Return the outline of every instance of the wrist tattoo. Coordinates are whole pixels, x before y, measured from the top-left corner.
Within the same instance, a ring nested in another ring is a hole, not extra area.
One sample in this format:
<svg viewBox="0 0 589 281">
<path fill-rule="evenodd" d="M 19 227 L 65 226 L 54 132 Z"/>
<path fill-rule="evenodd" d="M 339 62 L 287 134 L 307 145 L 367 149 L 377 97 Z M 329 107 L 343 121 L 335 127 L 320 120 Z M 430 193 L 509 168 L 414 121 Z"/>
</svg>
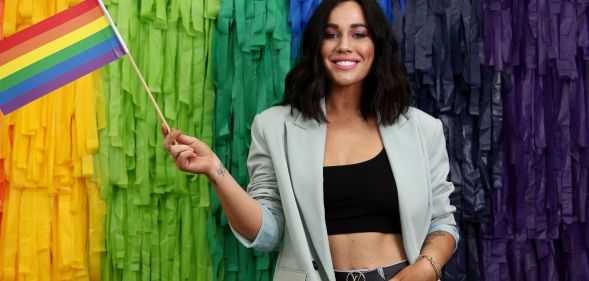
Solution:
<svg viewBox="0 0 589 281">
<path fill-rule="evenodd" d="M 218 167 L 216 169 L 217 174 L 221 176 L 224 176 L 226 172 L 226 170 L 224 166 L 221 161 L 218 161 Z"/>
</svg>

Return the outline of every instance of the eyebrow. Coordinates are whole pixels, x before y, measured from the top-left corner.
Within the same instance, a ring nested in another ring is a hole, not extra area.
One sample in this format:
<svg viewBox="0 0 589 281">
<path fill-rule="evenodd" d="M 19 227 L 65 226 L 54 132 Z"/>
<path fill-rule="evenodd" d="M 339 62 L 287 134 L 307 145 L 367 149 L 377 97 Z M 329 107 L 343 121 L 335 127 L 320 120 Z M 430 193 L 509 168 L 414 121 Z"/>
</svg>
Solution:
<svg viewBox="0 0 589 281">
<path fill-rule="evenodd" d="M 353 28 L 362 27 L 366 28 L 368 27 L 364 24 L 358 23 L 354 23 L 356 24 L 351 24 L 350 27 Z M 328 22 L 327 27 L 336 28 L 334 29 L 339 29 L 339 25 L 333 23 L 329 23 Z"/>
</svg>

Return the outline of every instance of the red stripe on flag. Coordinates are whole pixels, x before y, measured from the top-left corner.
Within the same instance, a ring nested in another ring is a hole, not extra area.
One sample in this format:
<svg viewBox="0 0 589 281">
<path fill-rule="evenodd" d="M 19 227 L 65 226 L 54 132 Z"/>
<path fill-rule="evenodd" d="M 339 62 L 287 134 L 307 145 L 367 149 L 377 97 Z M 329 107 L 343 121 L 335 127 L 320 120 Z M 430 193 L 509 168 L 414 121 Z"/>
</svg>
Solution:
<svg viewBox="0 0 589 281">
<path fill-rule="evenodd" d="M 0 53 L 0 66 L 25 54 L 48 43 L 60 38 L 65 35 L 99 18 L 105 16 L 100 7 L 95 7 L 95 8 L 80 15 L 67 22 L 56 27 L 30 39 L 25 41 L 13 48 L 9 49 L 2 53 Z M 91 33 L 86 36 L 92 35 Z"/>
<path fill-rule="evenodd" d="M 61 12 L 27 28 L 15 34 L 0 41 L 0 54 L 5 51 L 27 40 L 70 20 L 100 5 L 97 0 L 85 0 L 77 5 Z"/>
</svg>

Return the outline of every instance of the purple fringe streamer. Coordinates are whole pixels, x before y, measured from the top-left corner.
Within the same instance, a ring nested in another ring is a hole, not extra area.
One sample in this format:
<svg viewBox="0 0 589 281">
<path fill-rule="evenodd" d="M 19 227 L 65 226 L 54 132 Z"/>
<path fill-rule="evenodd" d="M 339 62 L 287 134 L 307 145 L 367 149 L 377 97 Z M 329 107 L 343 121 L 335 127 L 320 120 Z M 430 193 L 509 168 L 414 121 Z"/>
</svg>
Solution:
<svg viewBox="0 0 589 281">
<path fill-rule="evenodd" d="M 495 1 L 483 1 L 485 66 L 501 79 L 497 81 L 504 104 L 504 135 L 501 155 L 502 167 L 502 185 L 492 189 L 490 220 L 481 226 L 481 280 L 535 280 L 542 281 L 565 280 L 589 280 L 589 266 L 587 258 L 588 225 L 586 221 L 587 213 L 587 174 L 589 166 L 588 135 L 589 79 L 588 1 L 552 1 L 541 0 L 521 1 L 511 0 Z"/>
</svg>

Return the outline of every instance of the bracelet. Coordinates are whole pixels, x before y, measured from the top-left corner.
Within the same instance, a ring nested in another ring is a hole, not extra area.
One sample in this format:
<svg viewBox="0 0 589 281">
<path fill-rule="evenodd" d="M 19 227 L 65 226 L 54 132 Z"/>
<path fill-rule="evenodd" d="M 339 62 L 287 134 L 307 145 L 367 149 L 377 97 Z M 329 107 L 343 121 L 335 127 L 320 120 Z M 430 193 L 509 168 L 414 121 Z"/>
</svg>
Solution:
<svg viewBox="0 0 589 281">
<path fill-rule="evenodd" d="M 417 258 L 419 259 L 424 258 L 428 260 L 432 266 L 434 270 L 436 275 L 436 279 L 439 280 L 441 279 L 441 269 L 437 261 L 431 256 L 427 254 L 422 254 Z"/>
</svg>

